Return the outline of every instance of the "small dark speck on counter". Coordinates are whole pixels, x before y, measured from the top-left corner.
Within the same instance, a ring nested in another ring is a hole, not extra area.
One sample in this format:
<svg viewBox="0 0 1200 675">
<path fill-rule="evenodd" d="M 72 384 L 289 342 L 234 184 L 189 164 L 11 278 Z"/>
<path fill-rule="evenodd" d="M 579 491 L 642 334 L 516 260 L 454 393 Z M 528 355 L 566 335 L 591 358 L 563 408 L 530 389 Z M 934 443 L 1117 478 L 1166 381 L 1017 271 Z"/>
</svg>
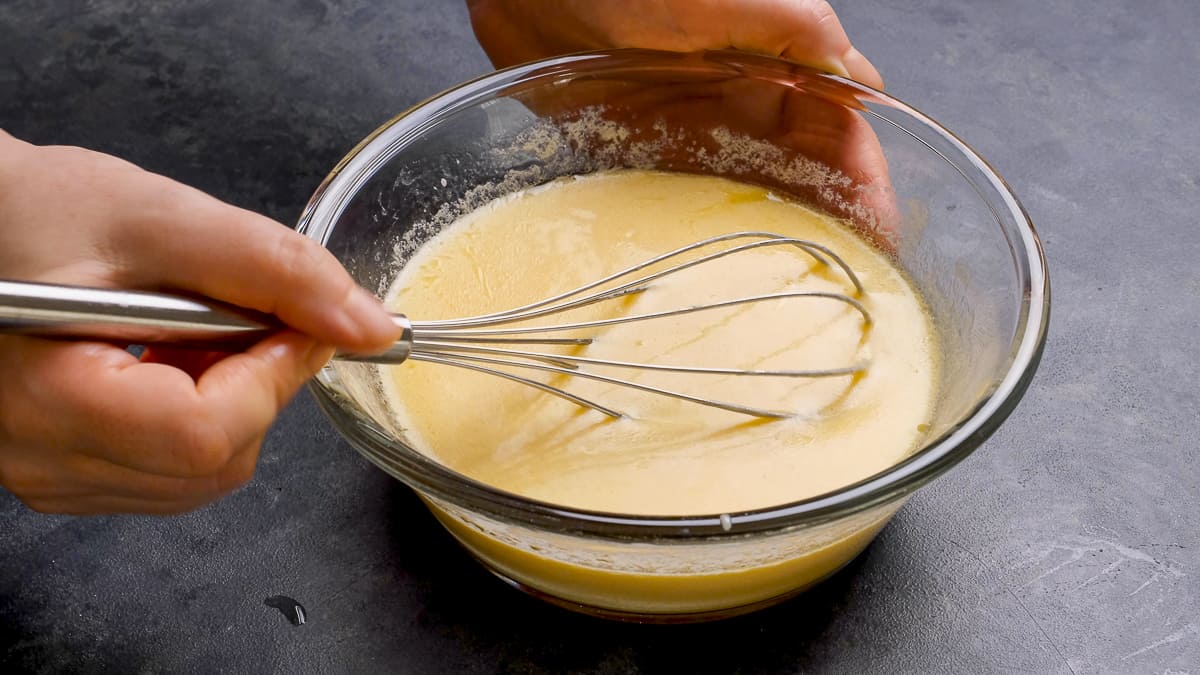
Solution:
<svg viewBox="0 0 1200 675">
<path fill-rule="evenodd" d="M 279 595 L 268 597 L 264 599 L 264 604 L 269 607 L 279 610 L 288 620 L 292 624 L 296 626 L 302 625 L 306 623 L 306 614 L 302 605 L 294 599 L 287 596 Z"/>
</svg>

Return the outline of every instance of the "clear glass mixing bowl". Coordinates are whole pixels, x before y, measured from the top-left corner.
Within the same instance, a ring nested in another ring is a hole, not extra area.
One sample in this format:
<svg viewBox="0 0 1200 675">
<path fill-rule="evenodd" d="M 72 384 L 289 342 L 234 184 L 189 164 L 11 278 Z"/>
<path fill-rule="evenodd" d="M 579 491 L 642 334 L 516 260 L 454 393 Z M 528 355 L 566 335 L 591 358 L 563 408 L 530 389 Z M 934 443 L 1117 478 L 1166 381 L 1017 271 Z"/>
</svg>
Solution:
<svg viewBox="0 0 1200 675">
<path fill-rule="evenodd" d="M 312 393 L 336 426 L 367 459 L 416 490 L 450 532 L 490 570 L 516 586 L 557 604 L 602 616 L 647 621 L 693 621 L 739 614 L 790 597 L 833 573 L 860 552 L 913 492 L 973 452 L 1013 410 L 1034 374 L 1044 342 L 1049 310 L 1049 288 L 1043 253 L 1030 221 L 1003 180 L 975 152 L 938 124 L 902 102 L 851 81 L 768 58 L 728 52 L 678 54 L 625 50 L 562 57 L 500 71 L 439 94 L 390 121 L 357 146 L 331 173 L 308 204 L 297 229 L 330 249 L 360 283 L 382 296 L 413 251 L 455 218 L 493 198 L 564 176 L 617 168 L 649 168 L 719 175 L 768 186 L 838 215 L 895 257 L 927 301 L 943 350 L 937 408 L 921 449 L 890 469 L 830 493 L 775 507 L 739 513 L 662 517 L 574 510 L 504 492 L 450 470 L 409 447 L 388 406 L 376 367 L 334 361 L 315 378 Z"/>
</svg>

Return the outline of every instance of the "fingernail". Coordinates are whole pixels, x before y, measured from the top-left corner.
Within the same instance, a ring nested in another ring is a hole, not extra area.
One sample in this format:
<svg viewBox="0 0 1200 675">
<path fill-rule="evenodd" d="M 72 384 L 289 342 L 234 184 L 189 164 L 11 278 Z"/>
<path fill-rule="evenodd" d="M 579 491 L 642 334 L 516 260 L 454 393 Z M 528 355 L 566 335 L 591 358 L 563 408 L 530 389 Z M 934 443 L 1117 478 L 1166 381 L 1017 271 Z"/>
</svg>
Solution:
<svg viewBox="0 0 1200 675">
<path fill-rule="evenodd" d="M 848 78 L 853 79 L 847 66 L 844 60 L 834 57 L 829 60 L 828 67 L 828 72 L 835 75 Z"/>
<path fill-rule="evenodd" d="M 400 331 L 389 313 L 375 296 L 360 287 L 352 294 L 343 311 L 357 327 L 357 332 L 363 337 L 364 341 L 374 344 L 382 344 L 396 339 Z"/>
</svg>

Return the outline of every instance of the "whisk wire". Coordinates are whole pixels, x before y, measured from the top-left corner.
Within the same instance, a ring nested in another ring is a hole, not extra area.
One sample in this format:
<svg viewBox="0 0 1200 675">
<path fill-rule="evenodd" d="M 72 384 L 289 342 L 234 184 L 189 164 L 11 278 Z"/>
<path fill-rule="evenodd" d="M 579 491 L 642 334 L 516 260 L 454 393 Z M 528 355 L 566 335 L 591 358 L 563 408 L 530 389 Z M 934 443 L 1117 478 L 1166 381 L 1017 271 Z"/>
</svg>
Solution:
<svg viewBox="0 0 1200 675">
<path fill-rule="evenodd" d="M 759 370 L 676 365 L 621 361 L 569 355 L 561 355 L 459 344 L 433 342 L 414 348 L 413 353 L 446 355 L 446 352 L 464 352 L 495 355 L 561 364 L 565 363 L 573 370 L 581 365 L 587 365 L 683 373 L 742 376 L 788 377 L 822 378 L 847 375 L 862 372 L 866 365 L 860 364 L 838 368 L 799 370 Z M 514 362 L 510 365 L 522 366 L 526 364 Z"/>
<path fill-rule="evenodd" d="M 650 320 L 766 301 L 797 298 L 826 299 L 842 302 L 857 310 L 863 317 L 864 325 L 871 325 L 871 316 L 861 302 L 843 294 L 815 291 L 794 291 L 752 296 L 665 311 L 564 324 L 494 329 L 463 329 L 452 331 L 424 330 L 425 324 L 414 322 L 414 341 L 422 339 L 439 340 L 454 340 L 460 336 L 477 338 L 488 336 L 514 335 L 584 329 Z"/>
<path fill-rule="evenodd" d="M 848 264 L 829 248 L 815 242 L 764 232 L 740 232 L 710 238 L 674 250 L 621 270 L 591 283 L 540 301 L 504 311 L 456 319 L 413 322 L 414 329 L 432 329 L 463 328 L 527 320 L 578 308 L 646 290 L 650 282 L 686 269 L 732 255 L 767 246 L 793 245 L 801 248 L 823 265 L 829 265 L 830 259 L 841 268 L 855 289 L 855 294 L 860 295 L 864 292 L 861 282 Z M 569 302 L 555 304 L 635 273 L 653 265 L 715 243 L 749 237 L 757 237 L 765 240 L 736 246 L 690 260 L 621 284 L 613 288 L 599 291 Z"/>
<path fill-rule="evenodd" d="M 552 365 L 531 362 L 518 364 L 509 360 L 463 354 L 441 354 L 433 355 L 417 352 L 409 358 L 468 368 L 531 385 L 542 390 L 562 397 L 615 418 L 626 417 L 623 413 L 616 411 L 553 386 L 525 378 L 497 369 L 475 367 L 464 362 L 470 361 L 503 366 L 519 366 L 532 369 L 584 378 L 687 401 L 710 407 L 761 418 L 782 419 L 793 416 L 790 412 L 766 409 L 698 397 L 681 392 L 661 388 L 581 370 L 574 370 Z"/>
<path fill-rule="evenodd" d="M 525 384 L 612 417 L 623 416 L 615 410 L 552 385 L 512 373 L 511 369 L 526 369 L 580 377 L 761 418 L 783 418 L 789 413 L 697 396 L 589 371 L 583 367 L 615 368 L 711 375 L 822 378 L 854 375 L 867 369 L 864 363 L 821 369 L 745 369 L 674 365 L 604 359 L 566 354 L 555 354 L 491 345 L 552 344 L 591 345 L 593 338 L 573 338 L 515 337 L 567 331 L 592 329 L 770 301 L 823 299 L 840 302 L 861 315 L 863 327 L 868 330 L 874 320 L 861 301 L 847 294 L 823 291 L 789 291 L 756 295 L 654 312 L 549 325 L 507 326 L 647 291 L 659 279 L 724 257 L 769 246 L 797 246 L 823 266 L 836 265 L 843 271 L 856 297 L 865 294 L 861 282 L 847 262 L 832 250 L 818 243 L 765 232 L 739 232 L 706 239 L 630 266 L 584 286 L 517 308 L 465 318 L 411 323 L 411 353 L 408 358 L 473 370 Z M 619 282 L 649 267 L 710 245 L 747 238 L 759 239 L 700 256 L 633 279 Z"/>
<path fill-rule="evenodd" d="M 502 378 L 532 387 L 567 400 L 579 406 L 592 409 L 613 418 L 623 417 L 621 413 L 589 399 L 584 398 L 560 388 L 498 369 L 488 367 L 466 362 L 457 358 L 423 353 L 413 353 L 410 359 L 463 368 Z M 489 360 L 495 363 L 505 363 L 499 360 Z"/>
</svg>

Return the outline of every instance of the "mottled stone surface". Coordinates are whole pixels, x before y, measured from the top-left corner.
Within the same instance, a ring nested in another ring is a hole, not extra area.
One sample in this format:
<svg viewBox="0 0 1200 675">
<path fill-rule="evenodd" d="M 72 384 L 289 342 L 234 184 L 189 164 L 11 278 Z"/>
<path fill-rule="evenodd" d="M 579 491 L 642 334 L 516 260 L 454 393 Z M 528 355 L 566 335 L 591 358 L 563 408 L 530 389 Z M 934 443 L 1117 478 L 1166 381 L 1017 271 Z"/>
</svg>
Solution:
<svg viewBox="0 0 1200 675">
<path fill-rule="evenodd" d="M 38 516 L 0 494 L 0 660 L 17 669 L 138 672 L 835 672 L 1182 672 L 1200 670 L 1200 495 L 1197 332 L 1200 327 L 1198 192 L 1200 5 L 1186 0 L 1128 3 L 1121 0 L 865 0 L 837 5 L 851 38 L 880 66 L 890 90 L 960 133 L 1010 181 L 1045 238 L 1054 289 L 1053 320 L 1043 368 L 1015 415 L 980 451 L 915 498 L 864 555 L 819 589 L 777 608 L 720 624 L 668 628 L 612 624 L 575 616 L 527 598 L 491 578 L 453 545 L 406 489 L 369 466 L 335 434 L 303 394 L 272 430 L 254 483 L 219 504 L 182 518 L 78 518 Z M 104 0 L 3 0 L 0 4 L 0 127 L 38 143 L 71 143 L 111 152 L 290 223 L 326 171 L 368 131 L 427 95 L 490 69 L 458 3 L 411 0 Z M 301 626 L 264 600 L 278 595 L 304 606 Z"/>
</svg>

